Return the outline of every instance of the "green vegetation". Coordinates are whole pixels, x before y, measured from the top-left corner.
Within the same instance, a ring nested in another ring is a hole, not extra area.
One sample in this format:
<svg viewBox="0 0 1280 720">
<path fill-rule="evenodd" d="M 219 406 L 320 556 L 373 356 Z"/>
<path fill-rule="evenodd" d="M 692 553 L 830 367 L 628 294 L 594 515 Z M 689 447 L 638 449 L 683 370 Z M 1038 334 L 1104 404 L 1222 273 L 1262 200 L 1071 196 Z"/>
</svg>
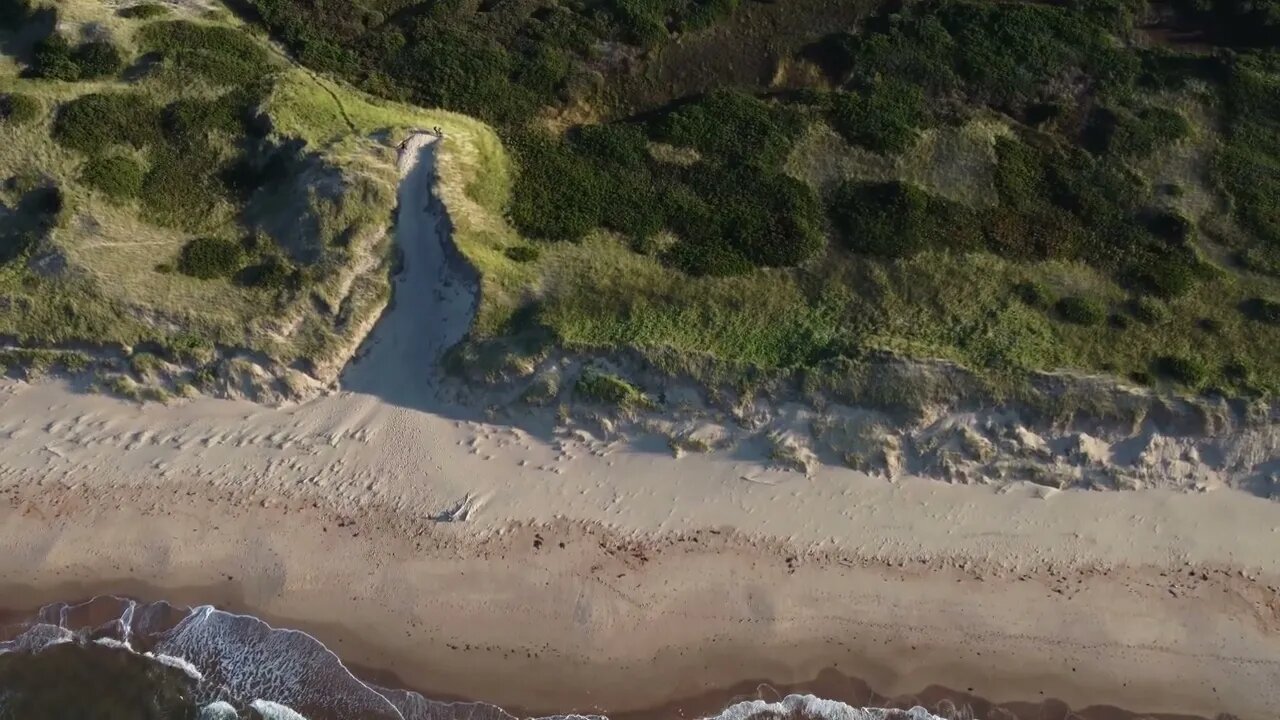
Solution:
<svg viewBox="0 0 1280 720">
<path fill-rule="evenodd" d="M 926 114 L 924 94 L 918 87 L 890 77 L 878 79 L 862 92 L 841 92 L 832 94 L 830 116 L 833 127 L 851 143 L 863 145 L 878 152 L 901 152 L 908 149 L 917 136 L 916 129 L 925 123 Z"/>
<path fill-rule="evenodd" d="M 649 404 L 648 398 L 635 386 L 616 375 L 593 368 L 587 368 L 582 372 L 575 387 L 575 392 L 578 396 L 591 401 L 611 404 L 626 407 L 640 407 Z"/>
<path fill-rule="evenodd" d="M 138 161 L 128 155 L 97 156 L 90 159 L 82 170 L 80 178 L 81 182 L 105 194 L 115 201 L 123 201 L 137 197 L 142 189 L 144 180 L 144 170 Z"/>
<path fill-rule="evenodd" d="M 1057 5 L 950 2 L 909 5 L 890 18 L 867 18 L 857 32 L 829 34 L 825 5 L 724 9 L 707 15 L 714 31 L 693 33 L 687 3 L 658 16 L 634 7 L 603 13 L 557 4 L 531 12 L 516 3 L 484 7 L 409 4 L 413 11 L 382 13 L 326 7 L 316 22 L 302 23 L 297 0 L 254 0 L 266 24 L 311 67 L 335 73 L 378 93 L 477 115 L 498 125 L 512 168 L 449 205 L 460 222 L 456 242 L 480 272 L 483 292 L 474 341 L 522 343 L 547 333 L 569 348 L 635 348 L 672 370 L 740 376 L 748 367 L 815 371 L 836 362 L 856 375 L 880 352 L 953 360 L 974 368 L 995 387 L 1012 388 L 1029 372 L 1067 367 L 1249 394 L 1280 390 L 1280 369 L 1266 357 L 1279 338 L 1247 299 L 1275 295 L 1268 280 L 1224 264 L 1212 244 L 1223 243 L 1250 269 L 1274 263 L 1263 239 L 1272 194 L 1252 176 L 1232 188 L 1223 158 L 1249 142 L 1227 142 L 1216 158 L 1215 109 L 1226 109 L 1229 127 L 1242 127 L 1226 79 L 1260 63 L 1242 56 L 1196 57 L 1145 48 L 1134 36 L 1138 7 L 1106 0 Z M 785 54 L 770 85 L 687 63 L 680 81 L 660 79 L 664 53 L 728 52 L 758 20 L 810 12 L 807 29 L 770 50 Z M 1159 369 L 1162 357 L 1200 358 L 1205 377 L 1191 380 Z M 1269 123 L 1274 113 L 1258 109 L 1248 122 Z M 1243 102 L 1254 106 L 1265 93 L 1253 86 Z M 1195 174 L 1208 157 L 1213 177 Z M 1215 197 L 1234 201 L 1226 215 Z"/>
<path fill-rule="evenodd" d="M 242 246 L 236 242 L 220 238 L 198 238 L 187 243 L 183 248 L 176 266 L 178 270 L 184 274 L 201 279 L 211 279 L 231 276 L 242 267 L 244 260 L 244 252 Z"/>
<path fill-rule="evenodd" d="M 1106 317 L 1106 309 L 1099 303 L 1092 299 L 1075 296 L 1068 296 L 1058 301 L 1055 306 L 1056 311 L 1064 320 L 1078 325 L 1089 326 L 1101 324 Z"/>
<path fill-rule="evenodd" d="M 662 367 L 710 379 L 739 381 L 758 372 L 791 372 L 869 393 L 910 394 L 872 369 L 885 353 L 948 360 L 969 366 L 993 393 L 1017 393 L 1029 373 L 1066 368 L 1119 375 L 1188 390 L 1259 396 L 1280 391 L 1275 297 L 1280 297 L 1280 66 L 1269 49 L 1266 8 L 1225 0 L 1180 9 L 1214 30 L 1208 40 L 1231 46 L 1211 53 L 1155 45 L 1138 26 L 1145 8 L 1120 0 L 1009 4 L 956 0 L 909 4 L 875 16 L 876 8 L 809 0 L 771 4 L 700 0 L 604 0 L 594 3 L 316 3 L 309 0 L 247 0 L 246 22 L 259 22 L 318 76 L 293 69 L 232 19 L 203 17 L 177 5 L 164 17 L 126 7 L 106 23 L 121 58 L 148 60 L 85 82 L 87 49 L 48 37 L 48 67 L 75 80 L 14 79 L 0 88 L 31 94 L 50 112 L 53 142 L 41 167 L 66 204 L 12 244 L 28 259 L 80 226 L 66 219 L 91 212 L 121 244 L 164 235 L 163 250 L 132 251 L 157 296 L 236 298 L 240 308 L 349 307 L 346 288 L 375 308 L 386 283 L 346 283 L 360 229 L 383 225 L 393 198 L 387 158 L 372 139 L 441 123 L 440 188 L 459 249 L 478 270 L 483 291 L 472 342 L 522 348 L 551 341 L 578 350 L 635 349 Z M 127 318 L 124 300 L 78 317 L 58 312 L 57 328 Z M 589 372 L 572 390 L 601 400 L 632 395 Z M 337 346 L 331 328 L 300 322 L 310 358 Z M 368 99 L 329 79 L 337 77 L 385 98 L 475 115 L 495 129 L 461 116 Z M 39 114 L 25 126 L 0 125 L 26 142 L 46 129 Z M 225 319 L 203 334 L 223 346 L 236 336 Z M 67 255 L 83 268 L 98 249 L 77 249 Z M 918 391 L 929 399 L 959 390 L 938 386 Z M 271 337 L 270 320 L 258 315 L 258 337 Z"/>
<path fill-rule="evenodd" d="M 221 87 L 253 84 L 265 80 L 277 67 L 265 48 L 244 32 L 230 27 L 200 24 L 184 20 L 147 23 L 139 33 L 140 49 L 145 52 L 159 53 L 163 58 L 166 71 L 175 82 L 188 83 L 197 78 Z"/>
<path fill-rule="evenodd" d="M 394 166 L 383 136 L 443 123 L 439 116 L 375 103 L 340 85 L 327 86 L 294 68 L 230 16 L 208 19 L 198 6 L 169 4 L 164 19 L 138 5 L 121 8 L 100 3 L 0 0 L 0 190 L 0 333 L 33 348 L 69 343 L 104 343 L 161 348 L 173 363 L 217 365 L 224 349 L 245 350 L 300 367 L 330 363 L 386 299 L 386 225 L 394 206 Z M 345 118 L 323 139 L 312 134 L 298 119 Z M 288 103 L 275 103 L 280 88 L 296 88 L 300 80 L 318 93 L 292 93 Z"/>
<path fill-rule="evenodd" d="M 94 40 L 73 47 L 68 39 L 56 31 L 41 40 L 35 48 L 32 71 L 35 76 L 52 80 L 71 81 L 103 78 L 118 74 L 124 67 L 125 59 L 119 48 L 109 40 Z"/>
<path fill-rule="evenodd" d="M 39 99 L 32 96 L 20 93 L 6 93 L 0 96 L 0 123 L 17 126 L 33 123 L 40 118 L 43 112 L 43 106 Z"/>
<path fill-rule="evenodd" d="M 158 3 L 148 2 L 141 3 L 120 9 L 118 13 L 121 17 L 140 20 L 148 20 L 163 17 L 169 14 L 169 9 L 165 6 Z"/>
</svg>

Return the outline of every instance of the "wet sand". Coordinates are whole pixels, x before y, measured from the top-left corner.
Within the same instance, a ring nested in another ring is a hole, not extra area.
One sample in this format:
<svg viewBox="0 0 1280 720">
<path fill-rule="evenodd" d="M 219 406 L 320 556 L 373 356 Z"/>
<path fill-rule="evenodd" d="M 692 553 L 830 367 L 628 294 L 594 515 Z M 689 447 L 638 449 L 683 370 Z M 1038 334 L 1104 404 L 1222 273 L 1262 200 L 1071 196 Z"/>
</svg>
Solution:
<svg viewBox="0 0 1280 720">
<path fill-rule="evenodd" d="M 530 713 L 578 711 L 641 719 L 681 708 L 685 717 L 705 713 L 749 682 L 784 688 L 815 687 L 861 703 L 860 689 L 836 694 L 829 670 L 864 680 L 877 699 L 930 694 L 923 690 L 940 685 L 996 703 L 1042 703 L 1054 697 L 1074 708 L 1112 705 L 1140 712 L 1267 719 L 1280 691 L 1280 647 L 1274 586 L 1227 569 L 1189 566 L 1175 575 L 1152 567 L 1008 572 L 989 564 L 887 563 L 741 536 L 725 531 L 642 537 L 571 523 L 515 528 L 479 540 L 462 527 L 377 512 L 356 519 L 310 504 L 261 507 L 187 495 L 152 511 L 87 509 L 57 518 L 49 501 L 11 496 L 10 509 L 0 513 L 0 543 L 11 551 L 0 561 L 0 596 L 7 607 L 28 607 L 103 593 L 217 606 L 309 632 L 351 663 L 432 697 L 474 698 Z M 1100 709 L 1085 717 L 1113 717 Z"/>
<path fill-rule="evenodd" d="M 466 332 L 475 294 L 446 263 L 437 204 L 429 203 L 431 147 L 422 139 L 405 156 L 398 231 L 406 262 L 393 305 L 337 393 L 286 409 L 206 399 L 160 407 L 83 394 L 58 383 L 0 382 L 0 606 L 25 608 L 102 593 L 217 606 L 311 633 L 353 665 L 390 673 L 429 696 L 467 697 L 534 712 L 603 711 L 627 717 L 682 702 L 701 714 L 699 699 L 746 682 L 798 688 L 830 670 L 861 679 L 881 697 L 900 697 L 940 685 L 1003 704 L 1057 698 L 1073 707 L 1114 706 L 1144 712 L 1273 719 L 1280 692 L 1280 504 L 1239 491 L 1058 492 L 1027 484 L 996 488 L 909 477 L 891 481 L 834 467 L 807 474 L 762 467 L 758 458 L 666 455 L 628 448 L 614 438 L 505 427 L 441 394 L 435 375 L 440 354 Z"/>
</svg>

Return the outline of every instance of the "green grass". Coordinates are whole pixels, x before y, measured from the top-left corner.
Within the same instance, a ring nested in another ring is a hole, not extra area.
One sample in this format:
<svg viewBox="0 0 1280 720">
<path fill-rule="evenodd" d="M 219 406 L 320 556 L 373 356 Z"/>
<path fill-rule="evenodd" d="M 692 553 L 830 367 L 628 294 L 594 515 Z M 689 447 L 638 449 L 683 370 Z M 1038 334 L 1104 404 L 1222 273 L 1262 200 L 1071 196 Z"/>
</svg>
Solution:
<svg viewBox="0 0 1280 720">
<path fill-rule="evenodd" d="M 394 156 L 372 132 L 344 126 L 303 164 L 286 160 L 287 130 L 267 136 L 247 122 L 270 98 L 287 63 L 261 39 L 240 28 L 230 16 L 214 21 L 187 6 L 171 6 L 162 22 L 147 13 L 115 12 L 99 3 L 73 0 L 58 5 L 59 25 L 70 38 L 93 24 L 96 36 L 109 35 L 123 59 L 153 50 L 161 55 L 160 65 L 126 83 L 113 75 L 109 49 L 101 45 L 70 47 L 72 55 L 102 77 L 59 81 L 23 76 L 23 65 L 8 58 L 0 66 L 0 92 L 8 119 L 0 119 L 0 189 L 0 202 L 19 211 L 20 223 L 9 223 L 0 234 L 5 263 L 0 264 L 0 331 L 33 346 L 71 342 L 136 344 L 158 341 L 180 362 L 209 362 L 215 346 L 257 349 L 288 362 L 336 352 L 350 342 L 349 322 L 357 326 L 386 299 L 384 232 L 394 205 Z M 182 251 L 197 236 L 240 245 L 259 225 L 311 227 L 320 243 L 336 247 L 310 266 L 283 257 L 272 236 L 246 250 L 238 266 L 218 265 L 215 279 L 198 279 L 176 271 L 178 265 L 207 276 L 208 262 L 192 269 L 192 253 Z M 309 197 L 305 189 L 324 173 L 344 191 L 338 196 Z M 43 187 L 57 187 L 58 209 L 50 215 L 31 210 Z M 290 108 L 305 118 L 324 113 L 325 102 Z M 277 187 L 302 188 L 261 199 Z M 16 97 L 19 114 L 7 111 Z"/>
<path fill-rule="evenodd" d="M 588 368 L 583 371 L 576 384 L 574 390 L 576 395 L 588 401 L 604 403 L 630 408 L 643 407 L 651 403 L 641 390 L 619 376 L 593 368 Z"/>
</svg>

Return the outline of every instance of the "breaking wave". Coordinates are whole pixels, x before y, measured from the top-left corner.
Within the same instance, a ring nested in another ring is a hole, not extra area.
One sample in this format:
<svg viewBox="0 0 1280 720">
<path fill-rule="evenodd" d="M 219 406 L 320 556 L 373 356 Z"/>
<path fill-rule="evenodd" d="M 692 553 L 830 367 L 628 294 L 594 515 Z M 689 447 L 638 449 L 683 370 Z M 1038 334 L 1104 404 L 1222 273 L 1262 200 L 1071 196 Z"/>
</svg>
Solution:
<svg viewBox="0 0 1280 720">
<path fill-rule="evenodd" d="M 74 716 L 77 710 L 136 707 L 143 702 L 162 715 L 217 720 L 517 720 L 512 714 L 485 702 L 437 702 L 410 690 L 382 688 L 358 679 L 324 643 L 301 631 L 273 628 L 256 617 L 234 614 L 207 606 L 180 608 L 164 602 L 143 603 L 117 597 L 101 597 L 79 604 L 57 603 L 43 607 L 38 614 L 0 635 L 0 717 L 31 718 Z M 731 705 L 709 720 L 941 720 L 920 707 L 904 710 L 857 707 L 808 695 L 791 695 L 777 702 L 749 701 Z M 608 720 L 602 716 L 556 715 L 538 720 Z"/>
</svg>

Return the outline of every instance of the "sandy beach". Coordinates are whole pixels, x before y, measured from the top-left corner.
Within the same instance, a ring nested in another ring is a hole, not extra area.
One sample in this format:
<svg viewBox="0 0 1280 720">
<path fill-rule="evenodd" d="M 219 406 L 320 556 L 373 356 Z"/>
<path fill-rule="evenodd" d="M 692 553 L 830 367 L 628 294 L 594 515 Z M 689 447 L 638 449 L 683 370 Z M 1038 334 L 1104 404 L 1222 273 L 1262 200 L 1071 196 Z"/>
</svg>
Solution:
<svg viewBox="0 0 1280 720">
<path fill-rule="evenodd" d="M 1273 718 L 1280 690 L 1280 504 L 1239 490 L 1057 491 L 1028 483 L 993 488 L 912 477 L 889 480 L 829 466 L 809 474 L 762 467 L 755 458 L 716 453 L 672 459 L 667 451 L 574 430 L 516 428 L 487 421 L 483 409 L 454 402 L 436 379 L 439 356 L 466 333 L 475 292 L 448 260 L 431 188 L 432 140 L 418 135 L 403 160 L 398 237 L 405 258 L 392 305 L 336 393 L 284 409 L 217 399 L 142 405 L 84 392 L 61 381 L 0 383 L 0 603 L 18 609 L 105 593 L 216 605 L 310 632 L 352 664 L 393 675 L 415 689 L 479 699 L 530 711 L 639 711 L 755 681 L 786 685 L 808 683 L 830 670 L 862 679 L 881 697 L 914 694 L 936 684 L 999 702 L 1060 699 L 1075 708 L 1109 705 L 1147 713 Z"/>
</svg>

